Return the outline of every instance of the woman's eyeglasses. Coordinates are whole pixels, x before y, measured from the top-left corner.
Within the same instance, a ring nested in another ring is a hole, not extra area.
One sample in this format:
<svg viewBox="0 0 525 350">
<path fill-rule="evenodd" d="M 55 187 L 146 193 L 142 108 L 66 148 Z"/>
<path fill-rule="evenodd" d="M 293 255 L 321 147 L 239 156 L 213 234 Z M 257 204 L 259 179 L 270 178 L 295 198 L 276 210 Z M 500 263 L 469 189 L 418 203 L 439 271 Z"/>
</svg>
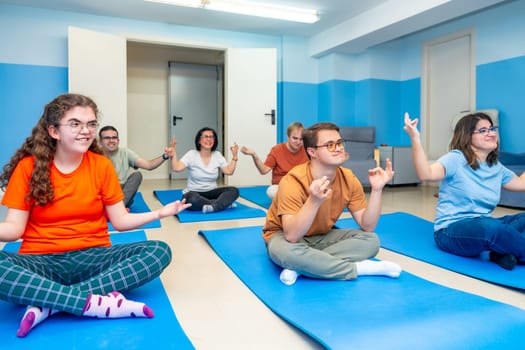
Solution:
<svg viewBox="0 0 525 350">
<path fill-rule="evenodd" d="M 86 123 L 81 123 L 80 121 L 74 120 L 70 120 L 68 123 L 64 124 L 58 124 L 61 126 L 68 126 L 72 132 L 77 133 L 81 132 L 81 130 L 85 127 L 91 132 L 96 131 L 96 130 L 98 126 L 99 125 L 97 121 L 90 121 Z"/>
<path fill-rule="evenodd" d="M 329 142 L 325 144 L 321 145 L 317 145 L 315 146 L 316 150 L 318 148 L 326 147 L 329 152 L 333 152 L 337 150 L 338 147 L 343 149 L 344 151 L 345 147 L 345 144 L 346 140 L 340 140 L 336 142 Z"/>
<path fill-rule="evenodd" d="M 489 128 L 483 127 L 485 128 L 481 128 L 472 132 L 474 134 L 478 134 L 485 135 L 489 133 L 490 132 L 497 132 L 498 130 L 498 126 L 493 126 Z"/>
</svg>

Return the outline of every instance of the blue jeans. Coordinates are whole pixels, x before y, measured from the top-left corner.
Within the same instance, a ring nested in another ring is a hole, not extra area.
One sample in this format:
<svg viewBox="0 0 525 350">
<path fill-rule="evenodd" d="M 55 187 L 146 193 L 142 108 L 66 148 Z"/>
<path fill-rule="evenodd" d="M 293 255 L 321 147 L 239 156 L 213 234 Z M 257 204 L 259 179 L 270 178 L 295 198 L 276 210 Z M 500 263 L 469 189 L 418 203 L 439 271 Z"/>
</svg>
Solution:
<svg viewBox="0 0 525 350">
<path fill-rule="evenodd" d="M 186 202 L 193 205 L 187 209 L 189 210 L 198 211 L 202 210 L 203 205 L 211 205 L 215 212 L 223 210 L 229 207 L 239 196 L 239 191 L 236 187 L 228 186 L 219 187 L 209 191 L 203 192 L 190 191 L 184 194 L 182 198 L 186 198 Z"/>
<path fill-rule="evenodd" d="M 439 248 L 450 253 L 462 256 L 470 257 L 479 255 L 482 252 L 487 250 L 502 254 L 512 254 L 521 262 L 525 262 L 525 213 L 521 213 L 514 215 L 509 215 L 498 218 L 486 217 L 481 217 L 462 220 L 449 225 L 447 228 L 441 229 L 434 233 L 434 239 Z"/>
</svg>

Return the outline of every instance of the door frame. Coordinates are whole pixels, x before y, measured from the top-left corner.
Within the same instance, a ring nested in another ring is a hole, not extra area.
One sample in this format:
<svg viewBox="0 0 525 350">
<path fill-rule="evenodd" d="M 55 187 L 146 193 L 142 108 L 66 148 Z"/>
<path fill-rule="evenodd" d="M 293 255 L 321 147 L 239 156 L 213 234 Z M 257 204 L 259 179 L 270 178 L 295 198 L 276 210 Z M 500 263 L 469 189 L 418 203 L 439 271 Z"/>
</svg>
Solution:
<svg viewBox="0 0 525 350">
<path fill-rule="evenodd" d="M 440 45 L 467 36 L 469 37 L 470 51 L 470 64 L 469 105 L 469 110 L 476 110 L 476 76 L 475 45 L 475 29 L 467 29 L 426 42 L 423 45 L 423 55 L 421 83 L 421 113 L 420 122 L 422 143 L 427 151 L 430 149 L 431 134 L 430 125 L 431 112 L 430 89 L 430 70 L 431 48 L 436 45 Z"/>
<path fill-rule="evenodd" d="M 266 116 L 268 111 L 277 110 L 277 92 L 278 63 L 277 48 L 256 49 L 252 48 L 235 48 L 212 44 L 196 43 L 166 39 L 159 39 L 150 37 L 124 34 L 120 35 L 89 30 L 76 27 L 87 32 L 93 32 L 92 36 L 85 35 L 84 39 L 94 46 L 94 51 L 99 46 L 97 42 L 99 37 L 112 36 L 124 42 L 124 50 L 116 55 L 125 57 L 121 65 L 126 68 L 127 48 L 130 43 L 140 43 L 153 46 L 160 46 L 184 48 L 199 50 L 200 49 L 224 52 L 224 80 L 225 84 L 224 91 L 224 116 L 218 121 L 224 130 L 222 143 L 225 153 L 234 143 L 242 140 L 246 133 L 243 127 L 252 119 L 243 120 L 239 123 L 233 123 L 239 118 L 236 114 L 239 110 L 238 105 L 242 104 L 260 106 L 260 101 L 271 100 L 272 104 L 264 107 L 264 111 L 259 111 L 260 115 L 257 120 Z M 229 79 L 240 75 L 239 72 L 244 69 L 245 76 L 253 76 L 252 72 L 259 72 L 259 76 L 249 82 L 258 81 L 266 81 L 270 75 L 267 70 L 259 69 L 253 69 L 257 60 L 253 59 L 253 50 L 271 50 L 275 61 L 270 65 L 265 64 L 266 62 L 261 63 L 263 67 L 274 67 L 274 71 L 270 72 L 275 75 L 271 90 L 267 90 L 271 99 L 262 98 L 261 94 L 255 94 L 253 89 L 240 88 L 234 83 L 245 82 L 245 79 Z M 257 170 L 252 164 L 248 167 L 249 162 L 245 162 L 245 166 L 241 163 L 234 175 L 226 178 L 225 183 L 233 185 L 238 185 L 249 179 L 255 181 L 250 185 L 266 184 L 265 178 L 259 174 Z M 267 151 L 275 145 L 279 117 L 278 115 L 272 129 L 264 128 L 267 134 L 261 133 L 259 129 L 258 135 L 261 141 L 259 146 Z M 128 131 L 128 116 L 125 112 L 111 114 L 122 131 L 121 139 L 126 140 Z M 237 61 L 236 66 L 227 62 L 226 56 L 238 57 L 244 50 L 245 56 Z M 120 108 L 125 110 L 127 103 L 127 88 L 121 89 L 126 97 L 123 104 Z M 79 61 L 78 66 L 74 71 L 82 70 L 83 61 Z M 252 98 L 256 96 L 256 100 L 245 99 L 246 91 L 249 92 L 248 97 Z M 125 86 L 127 81 L 127 73 L 123 80 Z M 231 87 L 238 87 L 235 91 L 230 91 Z M 256 124 L 248 123 L 257 130 Z M 251 68 L 246 68 L 246 64 L 252 64 Z M 77 43 L 69 46 L 82 46 Z M 86 79 L 86 83 L 90 83 L 91 79 Z M 252 112 L 243 116 L 249 115 L 253 116 Z M 128 146 L 125 141 L 122 146 Z M 78 88 L 83 88 L 81 83 Z M 111 56 L 106 60 L 112 60 Z M 237 102 L 229 105 L 233 101 Z M 72 65 L 70 61 L 70 69 Z"/>
</svg>

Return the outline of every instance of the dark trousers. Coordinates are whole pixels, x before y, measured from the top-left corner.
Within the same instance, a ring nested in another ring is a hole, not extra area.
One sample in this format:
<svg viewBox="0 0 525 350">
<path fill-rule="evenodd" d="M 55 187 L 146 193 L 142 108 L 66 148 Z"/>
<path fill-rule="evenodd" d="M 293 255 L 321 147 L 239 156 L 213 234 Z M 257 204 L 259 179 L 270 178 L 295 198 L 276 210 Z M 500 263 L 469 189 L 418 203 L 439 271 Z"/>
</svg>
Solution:
<svg viewBox="0 0 525 350">
<path fill-rule="evenodd" d="M 224 187 L 219 187 L 209 191 L 203 192 L 190 191 L 184 194 L 182 198 L 185 198 L 187 203 L 191 203 L 193 205 L 187 209 L 197 211 L 202 211 L 202 207 L 205 205 L 210 205 L 214 208 L 214 212 L 223 210 L 229 207 L 239 196 L 239 191 L 236 187 L 226 186 Z"/>
<path fill-rule="evenodd" d="M 125 183 L 121 185 L 122 190 L 124 194 L 124 203 L 126 208 L 130 207 L 133 203 L 133 199 L 138 190 L 138 189 L 142 182 L 143 176 L 139 171 L 136 171 L 129 175 L 129 176 Z"/>
</svg>

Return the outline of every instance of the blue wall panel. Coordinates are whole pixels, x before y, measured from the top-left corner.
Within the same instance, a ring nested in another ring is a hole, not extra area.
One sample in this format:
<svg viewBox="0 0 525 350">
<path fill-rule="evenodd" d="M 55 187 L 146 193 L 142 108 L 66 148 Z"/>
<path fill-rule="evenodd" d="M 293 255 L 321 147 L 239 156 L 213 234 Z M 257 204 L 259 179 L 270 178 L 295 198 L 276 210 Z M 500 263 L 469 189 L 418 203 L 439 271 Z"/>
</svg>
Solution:
<svg viewBox="0 0 525 350">
<path fill-rule="evenodd" d="M 376 126 L 376 144 L 397 144 L 398 140 L 394 136 L 398 135 L 397 125 L 397 121 L 400 111 L 401 94 L 400 83 L 396 81 L 373 79 L 370 84 L 370 105 L 367 120 L 367 125 Z"/>
<path fill-rule="evenodd" d="M 348 125 L 363 126 L 371 126 L 368 123 L 368 118 L 370 110 L 370 105 L 372 98 L 372 84 L 371 80 L 362 80 L 355 83 L 355 99 L 354 106 L 355 104 L 354 118 L 353 123 Z"/>
<path fill-rule="evenodd" d="M 330 80 L 319 84 L 319 121 L 330 121 L 338 125 L 353 125 L 355 116 L 355 83 L 350 81 L 338 80 Z"/>
<path fill-rule="evenodd" d="M 2 125 L 0 129 L 0 162 L 1 166 L 7 163 L 13 154 L 30 134 L 32 129 L 42 114 L 44 105 L 58 95 L 68 91 L 68 68 L 10 64 L 0 64 L 0 118 Z"/>
<path fill-rule="evenodd" d="M 333 96 L 330 100 L 332 105 L 331 114 L 328 119 L 329 120 L 338 125 L 349 125 L 355 119 L 355 84 L 354 82 L 339 80 L 335 80 L 331 82 Z"/>
<path fill-rule="evenodd" d="M 397 130 L 397 142 L 392 142 L 392 145 L 406 146 L 410 146 L 411 142 L 407 134 L 403 129 L 404 121 L 404 113 L 408 112 L 411 118 L 420 118 L 421 108 L 421 81 L 420 77 L 415 79 L 412 79 L 401 82 L 400 112 L 398 117 L 396 119 L 396 123 L 392 131 L 393 135 Z"/>
<path fill-rule="evenodd" d="M 499 110 L 499 116 L 501 144 L 501 150 L 513 152 L 525 152 L 525 140 L 523 128 L 525 117 L 524 118 L 523 90 L 525 86 L 525 56 L 515 58 L 481 65 L 477 67 L 477 109 L 490 109 L 494 108 Z"/>
<path fill-rule="evenodd" d="M 307 128 L 318 121 L 318 84 L 304 83 L 283 82 L 279 84 L 282 86 L 282 100 L 280 103 L 280 107 L 282 110 L 282 116 L 281 120 L 282 130 L 280 136 L 282 141 L 287 140 L 286 129 L 289 124 L 296 121 L 301 122 Z"/>
</svg>

